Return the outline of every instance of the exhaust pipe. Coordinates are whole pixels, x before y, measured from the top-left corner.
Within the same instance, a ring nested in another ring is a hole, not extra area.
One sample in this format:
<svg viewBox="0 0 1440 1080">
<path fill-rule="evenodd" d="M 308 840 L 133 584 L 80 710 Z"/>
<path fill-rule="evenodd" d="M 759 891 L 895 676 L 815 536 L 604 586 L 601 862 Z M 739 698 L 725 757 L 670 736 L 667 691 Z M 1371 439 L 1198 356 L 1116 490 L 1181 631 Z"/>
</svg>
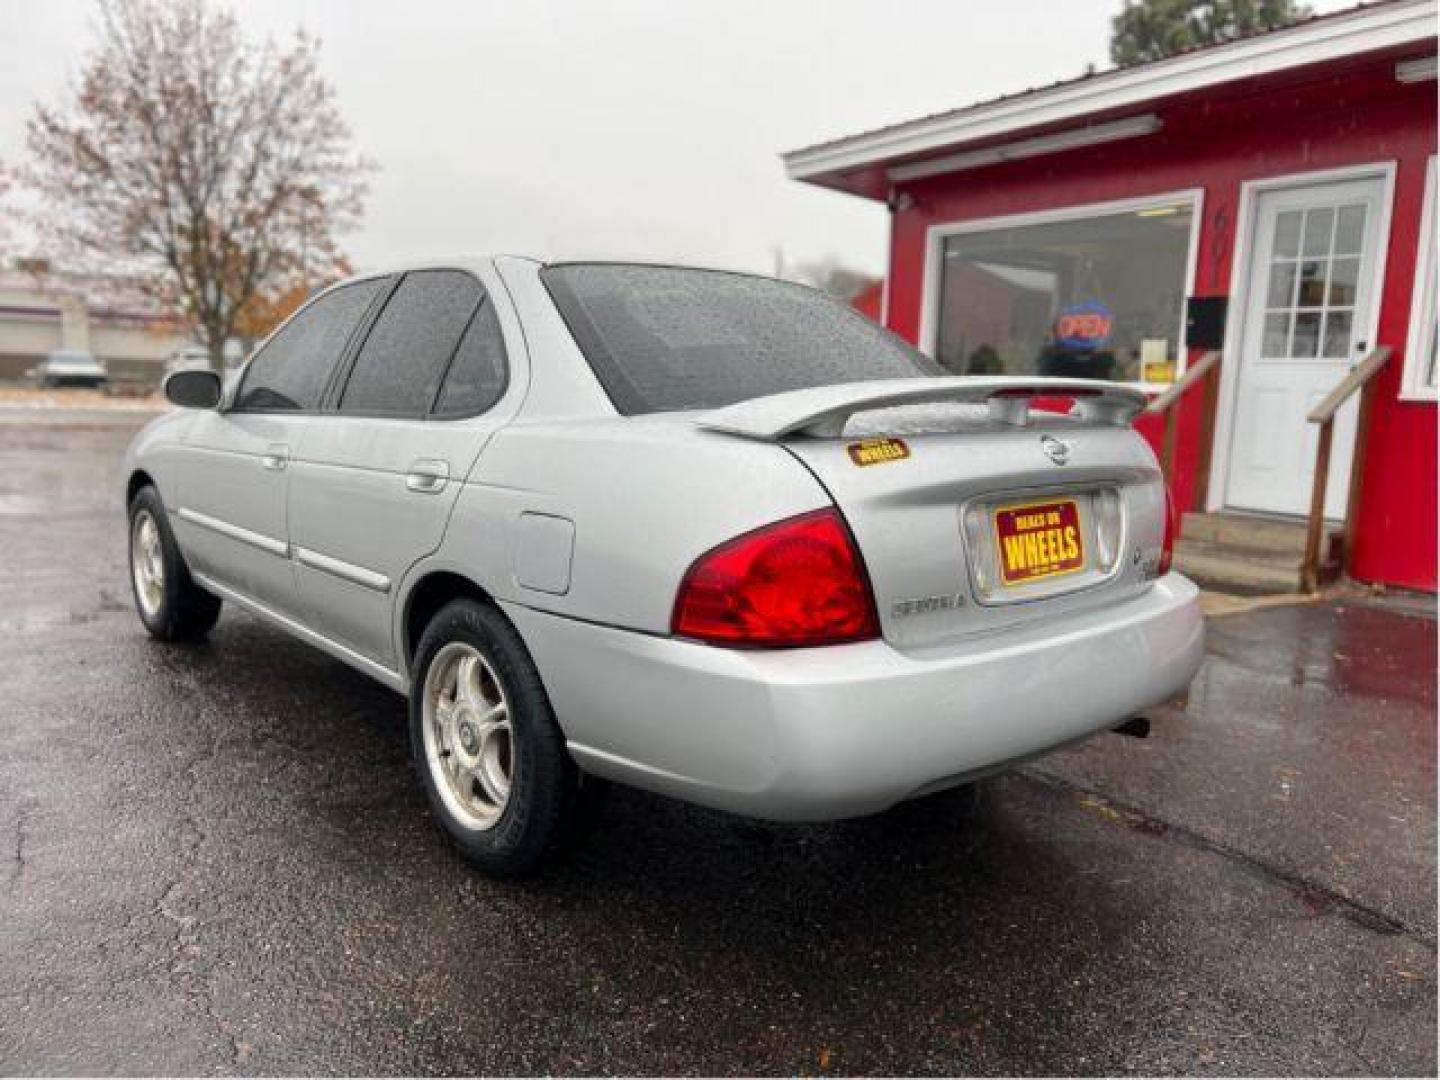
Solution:
<svg viewBox="0 0 1440 1080">
<path fill-rule="evenodd" d="M 1148 737 L 1150 730 L 1150 722 L 1148 718 L 1140 716 L 1130 718 L 1112 729 L 1115 733 L 1141 739 Z"/>
</svg>

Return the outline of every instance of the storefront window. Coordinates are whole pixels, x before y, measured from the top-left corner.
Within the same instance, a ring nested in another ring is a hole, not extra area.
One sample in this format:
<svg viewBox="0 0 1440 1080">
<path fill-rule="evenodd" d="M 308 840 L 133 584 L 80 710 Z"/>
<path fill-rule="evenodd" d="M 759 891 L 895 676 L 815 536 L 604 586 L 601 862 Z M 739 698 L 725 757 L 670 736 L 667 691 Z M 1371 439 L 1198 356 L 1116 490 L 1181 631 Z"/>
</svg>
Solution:
<svg viewBox="0 0 1440 1080">
<path fill-rule="evenodd" d="M 936 360 L 956 374 L 1032 374 L 1168 384 L 1176 378 L 1189 261 L 1193 205 L 1186 201 L 1161 203 L 1130 210 L 951 234 L 943 239 Z"/>
</svg>

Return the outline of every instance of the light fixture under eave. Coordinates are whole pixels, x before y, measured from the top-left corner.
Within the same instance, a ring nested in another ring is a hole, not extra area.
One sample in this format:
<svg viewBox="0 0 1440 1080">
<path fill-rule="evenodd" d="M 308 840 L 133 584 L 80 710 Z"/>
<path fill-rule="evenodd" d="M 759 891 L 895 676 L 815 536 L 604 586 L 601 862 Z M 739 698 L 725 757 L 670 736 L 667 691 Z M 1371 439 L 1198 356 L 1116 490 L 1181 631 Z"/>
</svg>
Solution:
<svg viewBox="0 0 1440 1080">
<path fill-rule="evenodd" d="M 1164 127 L 1161 119 L 1153 113 L 1016 141 L 996 146 L 898 166 L 886 171 L 891 183 L 900 183 L 932 176 L 968 170 L 994 164 L 1109 143 L 1156 133 Z"/>
<path fill-rule="evenodd" d="M 1430 56 L 1399 62 L 1395 65 L 1394 76 L 1397 81 L 1408 84 L 1433 80 L 1437 79 L 1437 55 Z"/>
</svg>

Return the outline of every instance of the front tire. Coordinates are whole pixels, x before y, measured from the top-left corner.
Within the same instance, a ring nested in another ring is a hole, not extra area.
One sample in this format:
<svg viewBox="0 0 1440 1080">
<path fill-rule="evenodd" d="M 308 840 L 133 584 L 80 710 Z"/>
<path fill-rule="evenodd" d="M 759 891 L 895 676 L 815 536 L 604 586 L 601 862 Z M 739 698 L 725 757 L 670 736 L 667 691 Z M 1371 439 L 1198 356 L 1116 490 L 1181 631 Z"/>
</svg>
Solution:
<svg viewBox="0 0 1440 1080">
<path fill-rule="evenodd" d="M 520 637 L 496 608 L 469 599 L 450 602 L 430 621 L 418 645 L 410 698 L 410 724 L 413 757 L 434 814 L 464 859 L 493 876 L 516 876 L 533 870 L 562 837 L 574 813 L 578 776 L 535 666 Z"/>
<path fill-rule="evenodd" d="M 139 490 L 130 503 L 129 548 L 132 592 L 141 621 L 152 636 L 167 642 L 197 641 L 205 637 L 219 619 L 222 601 L 197 585 L 191 577 L 171 531 L 162 500 L 154 487 L 147 485 Z"/>
</svg>

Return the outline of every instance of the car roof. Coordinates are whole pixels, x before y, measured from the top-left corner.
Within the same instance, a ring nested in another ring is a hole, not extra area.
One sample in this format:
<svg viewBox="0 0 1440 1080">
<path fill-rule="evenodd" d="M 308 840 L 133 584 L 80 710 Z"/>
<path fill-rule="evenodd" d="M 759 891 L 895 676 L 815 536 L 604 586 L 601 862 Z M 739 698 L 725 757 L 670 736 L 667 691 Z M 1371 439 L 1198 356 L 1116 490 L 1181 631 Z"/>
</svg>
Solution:
<svg viewBox="0 0 1440 1080">
<path fill-rule="evenodd" d="M 707 270 L 763 277 L 771 275 L 745 269 L 671 259 L 585 253 L 578 253 L 541 257 L 529 253 L 495 252 L 496 253 L 441 256 L 380 264 L 345 278 L 335 284 L 350 283 L 418 270 L 452 269 L 475 270 L 493 265 L 495 261 L 502 259 L 529 262 L 539 266 L 550 266 L 582 264 L 639 266 L 648 267 Z"/>
</svg>

